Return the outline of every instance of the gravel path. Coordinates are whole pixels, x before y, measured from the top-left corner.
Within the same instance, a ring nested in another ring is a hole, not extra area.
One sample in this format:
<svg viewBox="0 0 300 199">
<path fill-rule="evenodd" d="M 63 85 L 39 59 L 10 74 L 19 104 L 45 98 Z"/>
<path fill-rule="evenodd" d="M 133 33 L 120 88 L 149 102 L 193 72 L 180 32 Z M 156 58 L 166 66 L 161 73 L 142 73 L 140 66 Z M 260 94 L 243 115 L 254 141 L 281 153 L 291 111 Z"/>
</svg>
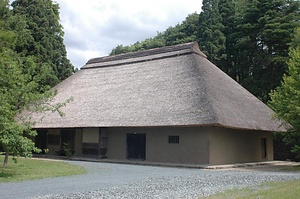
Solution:
<svg viewBox="0 0 300 199">
<path fill-rule="evenodd" d="M 19 182 L 15 183 L 0 183 L 0 198 L 4 199 L 25 198 L 45 199 L 52 198 L 147 198 L 197 198 L 200 196 L 205 196 L 228 189 L 255 186 L 263 182 L 296 179 L 300 179 L 300 173 L 258 170 L 211 170 L 161 167 L 147 166 L 140 166 L 119 164 L 101 163 L 71 161 L 70 163 L 85 167 L 88 171 L 86 175 L 81 175 Z"/>
</svg>

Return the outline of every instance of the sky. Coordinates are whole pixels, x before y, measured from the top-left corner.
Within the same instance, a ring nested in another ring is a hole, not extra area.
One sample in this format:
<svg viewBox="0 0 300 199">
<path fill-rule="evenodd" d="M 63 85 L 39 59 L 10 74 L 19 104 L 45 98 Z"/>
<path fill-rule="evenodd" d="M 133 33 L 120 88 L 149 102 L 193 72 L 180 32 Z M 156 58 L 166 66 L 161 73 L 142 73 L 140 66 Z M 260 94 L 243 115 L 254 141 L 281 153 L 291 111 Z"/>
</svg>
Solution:
<svg viewBox="0 0 300 199">
<path fill-rule="evenodd" d="M 156 36 L 157 32 L 161 32 L 170 27 L 182 22 L 188 15 L 195 12 L 200 13 L 202 4 L 202 0 L 151 0 L 147 1 L 139 0 L 66 0 L 53 0 L 60 5 L 60 22 L 64 28 L 64 44 L 66 45 L 67 55 L 74 67 L 79 68 L 83 66 L 89 59 L 97 57 L 107 56 L 113 48 L 120 44 L 125 45 L 129 45 L 147 38 Z"/>
</svg>

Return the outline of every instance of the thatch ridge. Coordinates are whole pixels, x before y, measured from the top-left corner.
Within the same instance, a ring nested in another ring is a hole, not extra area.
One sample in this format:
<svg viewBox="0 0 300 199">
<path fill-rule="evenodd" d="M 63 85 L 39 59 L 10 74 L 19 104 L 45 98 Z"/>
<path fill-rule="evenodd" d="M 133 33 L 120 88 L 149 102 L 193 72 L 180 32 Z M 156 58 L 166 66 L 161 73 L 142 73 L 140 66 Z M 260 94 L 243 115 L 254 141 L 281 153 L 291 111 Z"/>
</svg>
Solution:
<svg viewBox="0 0 300 199">
<path fill-rule="evenodd" d="M 151 49 L 147 50 L 141 50 L 141 51 L 125 53 L 117 55 L 101 57 L 97 58 L 90 59 L 82 69 L 85 69 L 99 67 L 104 67 L 121 65 L 126 64 L 138 63 L 146 61 L 166 58 L 176 56 L 192 53 L 195 53 L 205 57 L 207 56 L 199 50 L 198 44 L 195 42 L 189 42 L 191 43 L 180 44 L 172 46 L 168 46 L 164 47 Z"/>
</svg>

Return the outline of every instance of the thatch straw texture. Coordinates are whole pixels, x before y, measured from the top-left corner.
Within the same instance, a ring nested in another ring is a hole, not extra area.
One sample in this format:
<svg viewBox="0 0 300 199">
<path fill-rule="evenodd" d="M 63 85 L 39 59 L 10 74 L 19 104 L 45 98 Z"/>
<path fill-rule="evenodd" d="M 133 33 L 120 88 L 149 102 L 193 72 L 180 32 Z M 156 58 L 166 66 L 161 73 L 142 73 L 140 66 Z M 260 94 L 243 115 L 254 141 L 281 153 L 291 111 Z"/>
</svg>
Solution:
<svg viewBox="0 0 300 199">
<path fill-rule="evenodd" d="M 55 113 L 47 113 L 42 121 L 35 124 L 36 128 L 96 127 L 107 127 L 182 126 L 222 126 L 230 128 L 270 131 L 284 130 L 277 121 L 271 119 L 272 110 L 206 59 L 205 55 L 199 50 L 198 44 L 194 42 L 180 45 L 149 50 L 138 52 L 92 59 L 79 71 L 72 76 L 56 86 L 58 93 L 53 102 L 61 102 L 73 96 L 74 100 L 61 110 L 67 115 L 63 118 Z M 41 117 L 37 113 L 34 118 Z"/>
</svg>

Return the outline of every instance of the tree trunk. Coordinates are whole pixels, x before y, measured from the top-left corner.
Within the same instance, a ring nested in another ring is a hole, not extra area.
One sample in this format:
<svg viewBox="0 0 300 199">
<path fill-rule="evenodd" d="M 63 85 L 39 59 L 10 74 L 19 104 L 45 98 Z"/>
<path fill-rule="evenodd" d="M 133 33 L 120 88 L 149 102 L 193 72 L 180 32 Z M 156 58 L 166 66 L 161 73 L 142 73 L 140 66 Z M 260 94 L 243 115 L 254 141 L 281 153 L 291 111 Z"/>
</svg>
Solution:
<svg viewBox="0 0 300 199">
<path fill-rule="evenodd" d="M 6 150 L 5 155 L 3 167 L 6 168 L 8 164 L 8 160 L 9 152 L 7 151 Z"/>
</svg>

